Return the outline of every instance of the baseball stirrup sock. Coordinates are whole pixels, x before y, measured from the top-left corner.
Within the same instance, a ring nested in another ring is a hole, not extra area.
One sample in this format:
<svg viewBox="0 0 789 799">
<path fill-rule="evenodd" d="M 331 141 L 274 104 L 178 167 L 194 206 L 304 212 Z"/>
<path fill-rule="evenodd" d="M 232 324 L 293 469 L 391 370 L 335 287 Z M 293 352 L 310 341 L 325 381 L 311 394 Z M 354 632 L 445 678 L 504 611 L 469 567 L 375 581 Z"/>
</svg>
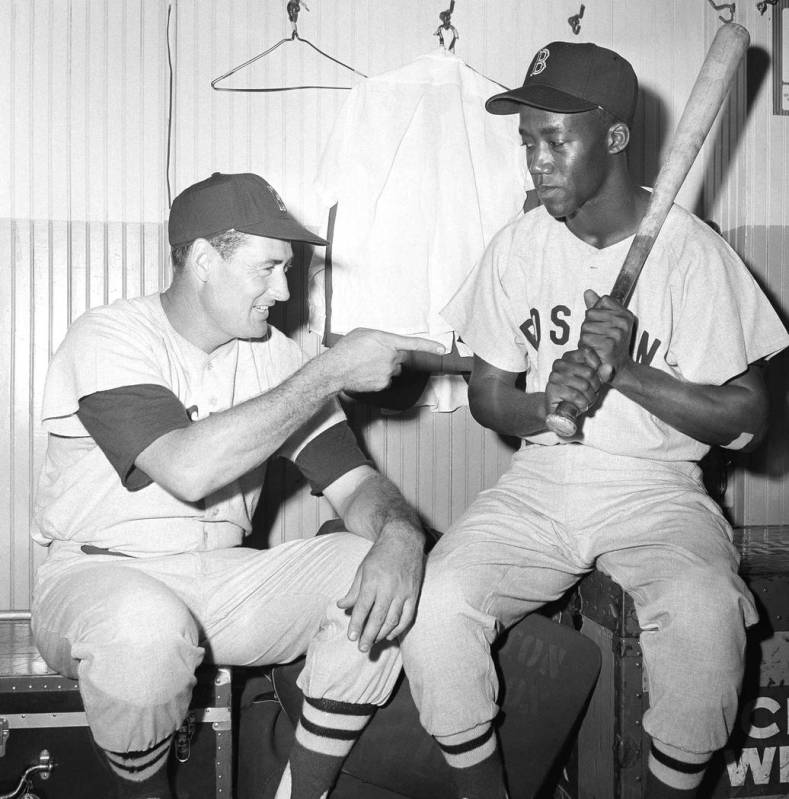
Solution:
<svg viewBox="0 0 789 799">
<path fill-rule="evenodd" d="M 486 724 L 461 733 L 449 736 L 434 736 L 452 772 L 459 796 L 465 799 L 507 799 L 503 767 L 492 724 Z"/>
<path fill-rule="evenodd" d="M 324 799 L 334 784 L 344 761 L 376 709 L 376 705 L 347 703 L 326 699 L 317 699 L 305 696 L 302 708 L 302 714 L 295 733 L 295 739 L 285 773 L 276 795 L 276 799 Z"/>
<path fill-rule="evenodd" d="M 170 796 L 166 765 L 173 736 L 169 736 L 145 751 L 118 753 L 105 750 L 101 750 L 112 772 L 118 777 L 123 796 L 135 797 L 139 796 L 166 797 Z"/>
<path fill-rule="evenodd" d="M 711 755 L 707 753 L 699 754 L 683 753 L 684 758 L 692 758 L 681 760 L 666 753 L 653 742 L 650 749 L 648 765 L 649 769 L 646 796 L 650 799 L 690 799 L 696 796 L 696 790 L 702 781 Z"/>
</svg>

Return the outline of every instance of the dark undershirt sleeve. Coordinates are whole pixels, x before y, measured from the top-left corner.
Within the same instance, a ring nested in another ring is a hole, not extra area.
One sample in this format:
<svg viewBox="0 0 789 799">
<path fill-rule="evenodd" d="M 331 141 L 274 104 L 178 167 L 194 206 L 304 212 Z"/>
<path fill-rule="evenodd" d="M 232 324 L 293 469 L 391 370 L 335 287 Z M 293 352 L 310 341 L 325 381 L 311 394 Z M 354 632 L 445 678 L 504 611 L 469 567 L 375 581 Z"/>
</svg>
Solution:
<svg viewBox="0 0 789 799">
<path fill-rule="evenodd" d="M 362 452 L 352 431 L 347 422 L 342 421 L 326 429 L 306 444 L 295 459 L 295 464 L 310 484 L 313 495 L 321 495 L 324 489 L 342 475 L 361 465 L 372 465 L 371 461 Z"/>
<path fill-rule="evenodd" d="M 80 398 L 77 414 L 80 421 L 102 451 L 118 474 L 124 487 L 131 491 L 140 490 L 153 482 L 150 477 L 134 465 L 135 458 L 152 442 L 172 430 L 188 426 L 190 422 L 186 408 L 168 388 L 154 384 L 138 384 L 97 392 Z"/>
</svg>

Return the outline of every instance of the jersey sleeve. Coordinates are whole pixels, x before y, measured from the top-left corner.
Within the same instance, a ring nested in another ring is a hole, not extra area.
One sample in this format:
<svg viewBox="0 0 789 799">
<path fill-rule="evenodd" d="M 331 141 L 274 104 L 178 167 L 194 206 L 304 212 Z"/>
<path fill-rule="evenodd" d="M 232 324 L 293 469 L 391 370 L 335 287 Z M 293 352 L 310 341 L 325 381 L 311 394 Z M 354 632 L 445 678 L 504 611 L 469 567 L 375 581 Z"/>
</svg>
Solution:
<svg viewBox="0 0 789 799">
<path fill-rule="evenodd" d="M 348 422 L 341 421 L 325 429 L 309 440 L 302 448 L 295 460 L 295 464 L 310 484 L 313 495 L 321 495 L 324 489 L 341 476 L 361 465 L 373 465 L 361 450 Z"/>
<path fill-rule="evenodd" d="M 748 269 L 724 239 L 699 220 L 688 221 L 697 228 L 692 236 L 683 237 L 686 244 L 683 251 L 673 254 L 678 262 L 687 261 L 685 268 L 675 271 L 670 282 L 672 305 L 677 311 L 671 342 L 667 350 L 667 360 L 686 380 L 704 384 L 721 385 L 746 371 L 751 363 L 774 356 L 789 345 L 789 335 L 774 308 Z"/>
<path fill-rule="evenodd" d="M 528 370 L 528 360 L 526 339 L 515 320 L 514 309 L 503 279 L 504 270 L 515 267 L 511 253 L 511 245 L 516 223 L 511 223 L 496 235 L 487 248 L 478 264 L 467 277 L 450 301 L 441 311 L 441 315 L 457 332 L 460 338 L 475 354 L 494 366 L 505 371 L 519 373 Z"/>
<path fill-rule="evenodd" d="M 180 401 L 171 391 L 160 386 L 142 384 L 101 391 L 80 398 L 77 414 L 80 421 L 102 451 L 118 474 L 124 487 L 131 491 L 139 490 L 152 483 L 151 477 L 135 466 L 135 459 L 149 444 L 170 431 L 188 426 L 190 422 L 186 410 Z"/>
<path fill-rule="evenodd" d="M 108 312 L 104 309 L 97 309 L 88 312 L 74 322 L 52 359 L 47 373 L 41 413 L 43 423 L 48 432 L 65 436 L 85 436 L 89 434 L 77 414 L 80 399 L 95 393 L 131 385 L 155 385 L 170 389 L 155 356 L 149 332 L 143 325 L 121 314 Z"/>
</svg>

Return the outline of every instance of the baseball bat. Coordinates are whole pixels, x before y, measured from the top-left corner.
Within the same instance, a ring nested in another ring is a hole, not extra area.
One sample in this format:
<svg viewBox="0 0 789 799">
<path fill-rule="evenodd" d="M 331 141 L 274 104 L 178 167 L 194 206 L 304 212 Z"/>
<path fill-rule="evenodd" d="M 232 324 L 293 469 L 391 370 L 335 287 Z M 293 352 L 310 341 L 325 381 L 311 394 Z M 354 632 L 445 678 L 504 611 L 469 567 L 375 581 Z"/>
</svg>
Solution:
<svg viewBox="0 0 789 799">
<path fill-rule="evenodd" d="M 644 264 L 679 191 L 727 95 L 732 78 L 749 44 L 749 32 L 737 23 L 726 23 L 719 29 L 708 51 L 695 82 L 658 175 L 646 210 L 610 294 L 613 299 L 626 306 L 632 294 Z M 575 435 L 580 410 L 570 402 L 562 401 L 546 419 L 547 428 L 563 438 Z"/>
</svg>

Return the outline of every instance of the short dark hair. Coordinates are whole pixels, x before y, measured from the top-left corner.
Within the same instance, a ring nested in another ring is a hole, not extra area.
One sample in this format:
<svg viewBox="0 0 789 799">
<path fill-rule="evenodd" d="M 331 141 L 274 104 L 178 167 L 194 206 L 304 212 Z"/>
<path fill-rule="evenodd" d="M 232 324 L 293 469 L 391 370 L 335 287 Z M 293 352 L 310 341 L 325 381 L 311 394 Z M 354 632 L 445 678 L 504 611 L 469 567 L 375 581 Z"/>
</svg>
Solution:
<svg viewBox="0 0 789 799">
<path fill-rule="evenodd" d="M 226 260 L 231 257 L 244 242 L 248 234 L 238 231 L 234 229 L 230 229 L 206 238 L 206 241 L 214 247 L 222 258 Z M 171 248 L 171 256 L 173 267 L 176 271 L 182 269 L 185 264 L 194 241 Z"/>
</svg>

